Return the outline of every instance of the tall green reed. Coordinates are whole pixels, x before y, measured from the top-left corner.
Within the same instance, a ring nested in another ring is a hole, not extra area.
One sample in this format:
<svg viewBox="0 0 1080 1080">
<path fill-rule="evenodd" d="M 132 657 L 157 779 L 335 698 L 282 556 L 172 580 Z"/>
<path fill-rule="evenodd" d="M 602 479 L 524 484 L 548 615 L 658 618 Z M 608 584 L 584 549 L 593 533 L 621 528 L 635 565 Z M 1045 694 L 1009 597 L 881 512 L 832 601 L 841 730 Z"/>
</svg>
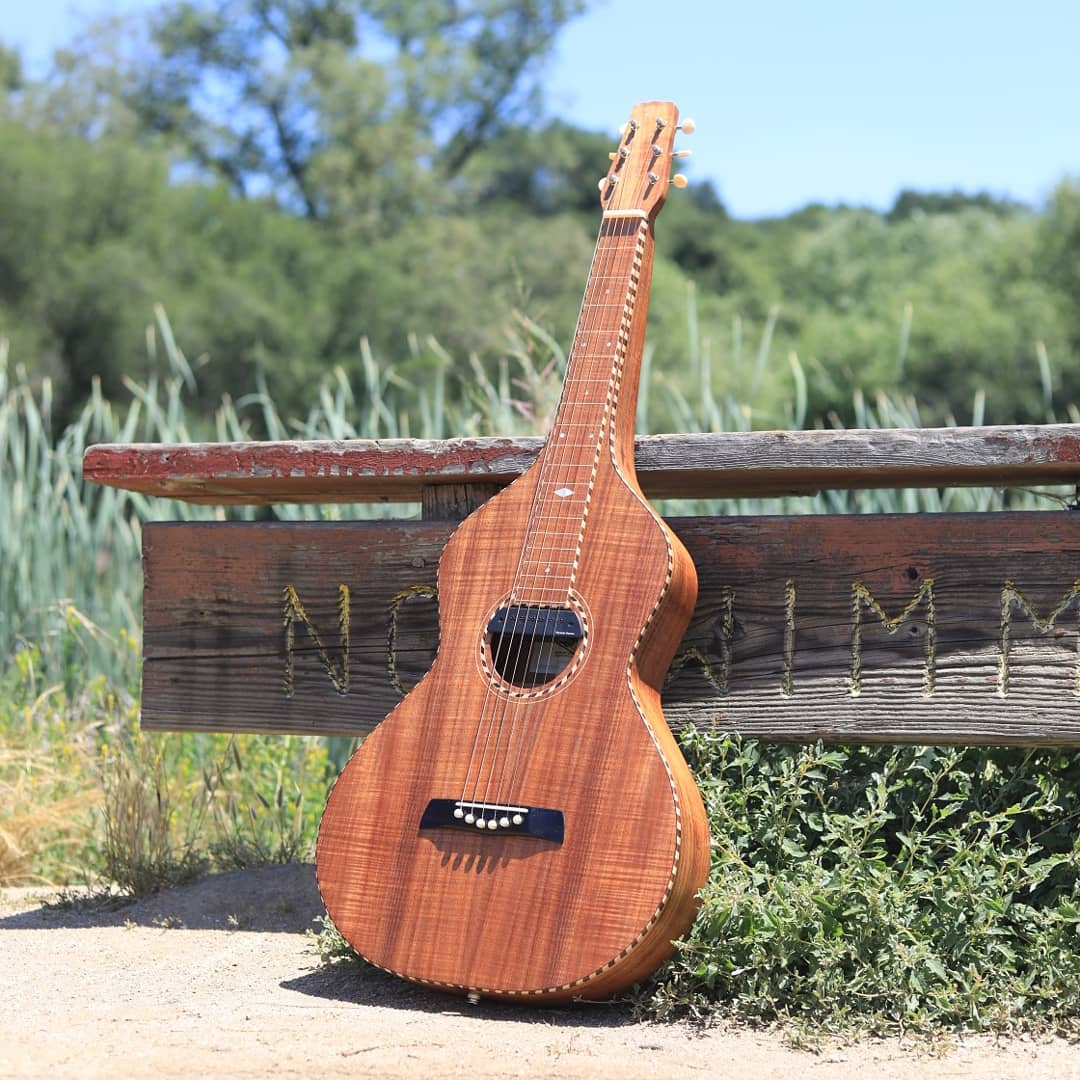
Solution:
<svg viewBox="0 0 1080 1080">
<path fill-rule="evenodd" d="M 146 380 L 126 379 L 127 402 L 106 401 L 96 380 L 79 414 L 61 431 L 53 430 L 53 387 L 48 378 L 35 382 L 23 367 L 11 365 L 6 344 L 0 340 L 0 659 L 34 644 L 47 679 L 72 691 L 87 672 L 105 674 L 112 685 L 133 691 L 137 684 L 141 526 L 147 520 L 253 520 L 267 511 L 241 506 L 201 506 L 88 484 L 81 477 L 82 452 L 93 443 L 236 441 L 255 439 L 443 438 L 453 435 L 542 434 L 557 402 L 566 358 L 563 348 L 541 327 L 522 316 L 508 330 L 504 354 L 490 367 L 474 356 L 454 358 L 432 337 L 409 337 L 410 360 L 401 370 L 379 362 L 366 339 L 361 341 L 353 373 L 335 367 L 315 388 L 305 416 L 282 417 L 261 375 L 250 393 L 224 397 L 208 417 L 194 404 L 197 380 L 161 307 L 146 337 L 153 373 Z M 717 343 L 700 330 L 693 290 L 687 303 L 691 372 L 679 379 L 656 363 L 658 342 L 646 347 L 639 395 L 638 430 L 741 431 L 764 427 L 798 428 L 807 423 L 808 388 L 818 370 L 789 355 L 786 386 L 771 346 L 779 309 L 770 310 L 753 350 L 746 352 L 747 329 L 739 318 L 732 323 L 730 343 Z M 1039 505 L 1038 497 L 987 489 L 827 492 L 812 497 L 668 502 L 660 508 L 670 514 L 722 512 L 731 514 L 988 510 L 1010 505 Z M 886 394 L 868 395 L 852 390 L 853 414 L 861 427 L 917 427 L 922 424 L 916 402 Z M 409 514 L 409 507 L 277 504 L 271 514 L 281 520 L 347 519 Z M 1049 359 L 1040 352 L 1040 379 L 1049 393 Z M 972 415 L 981 414 L 977 395 Z"/>
</svg>

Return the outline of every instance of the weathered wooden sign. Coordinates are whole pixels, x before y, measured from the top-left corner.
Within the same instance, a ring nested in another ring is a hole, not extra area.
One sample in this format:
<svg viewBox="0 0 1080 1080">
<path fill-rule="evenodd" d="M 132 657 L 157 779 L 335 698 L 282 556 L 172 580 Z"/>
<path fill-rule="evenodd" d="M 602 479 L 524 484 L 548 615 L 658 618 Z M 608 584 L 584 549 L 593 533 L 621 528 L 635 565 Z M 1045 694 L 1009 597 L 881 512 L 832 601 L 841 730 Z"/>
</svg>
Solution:
<svg viewBox="0 0 1080 1080">
<path fill-rule="evenodd" d="M 1080 513 L 1062 512 L 965 515 L 691 518 L 671 521 L 699 568 L 700 592 L 696 614 L 669 673 L 663 706 L 670 722 L 786 740 L 1080 744 Z M 436 567 L 452 524 L 436 521 L 332 524 L 151 524 L 144 531 L 145 592 L 143 725 L 147 728 L 357 734 L 370 730 L 429 667 L 437 645 Z"/>
</svg>

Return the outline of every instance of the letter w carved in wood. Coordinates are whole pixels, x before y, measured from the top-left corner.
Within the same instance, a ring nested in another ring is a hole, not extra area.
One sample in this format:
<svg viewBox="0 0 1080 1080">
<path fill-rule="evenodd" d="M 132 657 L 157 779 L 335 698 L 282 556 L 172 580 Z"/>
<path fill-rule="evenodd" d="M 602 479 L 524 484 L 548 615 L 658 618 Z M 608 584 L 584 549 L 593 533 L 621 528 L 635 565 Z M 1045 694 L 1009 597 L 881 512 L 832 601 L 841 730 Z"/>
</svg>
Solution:
<svg viewBox="0 0 1080 1080">
<path fill-rule="evenodd" d="M 285 658 L 284 685 L 286 696 L 291 697 L 294 691 L 295 626 L 297 622 L 302 623 L 316 648 L 328 675 L 338 693 L 344 696 L 349 690 L 349 633 L 351 605 L 349 585 L 343 583 L 338 585 L 338 629 L 341 645 L 341 660 L 340 667 L 334 664 L 313 622 L 308 615 L 294 586 L 288 583 L 283 589 L 284 605 Z"/>
</svg>

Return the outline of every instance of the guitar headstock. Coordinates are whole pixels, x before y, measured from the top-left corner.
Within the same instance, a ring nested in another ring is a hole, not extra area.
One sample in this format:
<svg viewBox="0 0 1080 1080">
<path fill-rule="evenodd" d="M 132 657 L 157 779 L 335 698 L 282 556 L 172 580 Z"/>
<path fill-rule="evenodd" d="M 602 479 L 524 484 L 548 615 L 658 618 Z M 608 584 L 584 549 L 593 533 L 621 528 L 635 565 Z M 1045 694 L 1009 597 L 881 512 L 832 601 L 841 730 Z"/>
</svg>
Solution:
<svg viewBox="0 0 1080 1080">
<path fill-rule="evenodd" d="M 607 174 L 599 183 L 601 205 L 605 211 L 626 212 L 641 212 L 651 220 L 662 206 L 670 183 L 680 187 L 686 187 L 686 178 L 680 175 L 672 176 L 672 158 L 689 156 L 690 151 L 674 151 L 674 141 L 677 130 L 689 134 L 695 129 L 691 120 L 678 123 L 678 109 L 673 102 L 642 102 L 632 109 L 630 117 L 621 129 L 619 147 L 609 155 L 612 163 Z"/>
</svg>

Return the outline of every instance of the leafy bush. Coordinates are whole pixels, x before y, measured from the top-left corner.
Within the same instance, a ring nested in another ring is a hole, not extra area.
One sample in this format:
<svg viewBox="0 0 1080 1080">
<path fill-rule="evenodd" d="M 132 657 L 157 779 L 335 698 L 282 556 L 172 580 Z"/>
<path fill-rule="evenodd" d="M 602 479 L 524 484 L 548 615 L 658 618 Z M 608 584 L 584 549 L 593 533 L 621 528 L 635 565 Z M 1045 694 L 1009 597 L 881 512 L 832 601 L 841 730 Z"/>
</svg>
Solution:
<svg viewBox="0 0 1080 1080">
<path fill-rule="evenodd" d="M 1080 900 L 1077 893 L 1077 766 L 1071 753 L 978 748 L 880 747 L 772 747 L 731 737 L 687 732 L 682 742 L 707 804 L 713 836 L 713 866 L 697 921 L 671 963 L 637 999 L 650 1015 L 721 1013 L 750 1021 L 795 1021 L 826 1030 L 922 1031 L 942 1027 L 1001 1029 L 1073 1025 L 1080 1012 Z"/>
</svg>

